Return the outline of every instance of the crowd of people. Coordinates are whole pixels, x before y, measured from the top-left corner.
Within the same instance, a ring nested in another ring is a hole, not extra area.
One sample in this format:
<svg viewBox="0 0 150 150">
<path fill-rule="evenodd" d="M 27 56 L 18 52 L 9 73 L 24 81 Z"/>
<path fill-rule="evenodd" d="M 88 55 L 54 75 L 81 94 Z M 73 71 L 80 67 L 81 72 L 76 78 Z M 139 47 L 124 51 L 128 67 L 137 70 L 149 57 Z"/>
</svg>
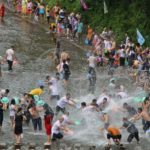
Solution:
<svg viewBox="0 0 150 150">
<path fill-rule="evenodd" d="M 81 114 L 89 112 L 99 115 L 99 121 L 104 124 L 100 131 L 107 130 L 107 137 L 109 145 L 111 144 L 111 137 L 116 144 L 120 144 L 122 136 L 120 130 L 124 128 L 130 133 L 126 140 L 130 143 L 134 137 L 139 144 L 140 139 L 139 136 L 139 130 L 135 123 L 136 120 L 142 119 L 143 129 L 144 133 L 148 133 L 150 126 L 150 117 L 149 113 L 150 103 L 150 80 L 149 76 L 150 72 L 150 48 L 144 48 L 138 43 L 134 43 L 131 37 L 126 33 L 122 43 L 116 43 L 115 34 L 111 28 L 105 28 L 100 35 L 89 26 L 87 26 L 87 32 L 83 34 L 86 28 L 82 21 L 82 16 L 78 13 L 72 13 L 68 14 L 65 9 L 57 5 L 49 9 L 44 3 L 20 0 L 16 0 L 14 4 L 15 8 L 15 12 L 33 16 L 35 22 L 44 22 L 46 19 L 50 29 L 50 33 L 56 45 L 56 49 L 54 53 L 54 57 L 56 68 L 56 77 L 46 76 L 43 83 L 40 84 L 39 87 L 25 93 L 19 99 L 15 98 L 10 98 L 9 93 L 9 89 L 2 89 L 0 92 L 0 133 L 2 132 L 3 122 L 5 118 L 3 112 L 9 110 L 10 122 L 14 132 L 17 144 L 21 144 L 21 136 L 23 133 L 23 125 L 25 124 L 28 126 L 31 120 L 35 134 L 42 131 L 42 118 L 39 112 L 44 112 L 44 122 L 47 139 L 46 144 L 51 145 L 50 144 L 58 139 L 62 139 L 66 133 L 70 136 L 75 134 L 69 125 L 82 125 L 82 123 L 70 120 L 69 117 L 69 110 L 71 109 L 66 110 L 66 106 L 69 105 L 78 110 Z M 79 44 L 85 44 L 89 50 L 84 58 L 87 61 L 89 86 L 89 90 L 93 95 L 95 90 L 97 77 L 100 73 L 96 68 L 108 68 L 108 74 L 111 78 L 110 83 L 100 95 L 98 99 L 93 99 L 90 104 L 85 101 L 79 104 L 72 98 L 70 93 L 65 93 L 65 96 L 61 97 L 58 85 L 59 80 L 63 80 L 62 88 L 66 88 L 68 86 L 71 73 L 70 68 L 70 64 L 71 58 L 69 53 L 62 49 L 61 44 L 62 40 L 65 36 L 70 41 L 75 41 Z M 139 86 L 148 94 L 140 98 L 140 103 L 135 107 L 141 106 L 137 109 L 126 102 L 122 106 L 116 101 L 113 99 L 125 99 L 129 96 L 123 85 L 117 85 L 114 76 L 116 70 L 120 69 L 120 75 L 125 73 L 128 67 L 130 70 L 128 74 L 137 86 Z M 111 121 L 111 117 L 110 113 L 106 111 L 109 107 L 113 111 L 128 112 L 127 116 L 122 118 L 122 127 L 116 127 Z M 13 46 L 7 50 L 4 58 L 0 57 L 0 63 L 7 61 L 8 65 L 8 71 L 13 71 L 13 63 L 17 61 Z M 50 93 L 50 101 L 54 101 L 54 106 L 47 102 L 43 101 L 40 97 L 43 93 L 45 88 L 48 88 Z M 0 14 L 3 21 L 5 8 L 4 3 L 0 8 L 1 12 Z M 111 105 L 111 101 L 115 101 L 115 109 Z M 8 1 L 8 6 L 10 6 L 12 1 Z M 2 74 L 0 68 L 0 76 Z M 59 115 L 60 111 L 63 115 Z"/>
</svg>

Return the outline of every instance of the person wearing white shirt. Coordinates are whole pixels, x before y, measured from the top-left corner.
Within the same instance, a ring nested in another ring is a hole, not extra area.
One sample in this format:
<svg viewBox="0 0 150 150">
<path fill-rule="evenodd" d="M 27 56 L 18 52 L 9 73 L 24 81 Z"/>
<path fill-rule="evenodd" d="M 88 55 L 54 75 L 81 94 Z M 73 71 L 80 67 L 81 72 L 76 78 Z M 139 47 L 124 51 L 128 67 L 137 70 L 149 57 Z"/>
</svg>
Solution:
<svg viewBox="0 0 150 150">
<path fill-rule="evenodd" d="M 89 64 L 89 68 L 95 68 L 96 60 L 96 58 L 93 53 L 88 59 Z"/>
<path fill-rule="evenodd" d="M 58 119 L 60 120 L 58 120 L 53 124 L 52 129 L 52 141 L 56 141 L 58 139 L 62 139 L 63 137 L 63 133 L 62 135 L 61 130 L 63 130 L 64 129 L 62 125 L 62 123 L 64 120 L 64 118 L 62 117 L 60 118 Z"/>
<path fill-rule="evenodd" d="M 71 97 L 70 93 L 67 93 L 66 96 L 62 97 L 57 103 L 56 110 L 56 114 L 57 116 L 60 111 L 63 113 L 65 113 L 66 109 L 65 108 L 66 105 L 68 104 L 72 106 L 76 106 L 76 104 L 72 99 L 71 101 Z"/>
<path fill-rule="evenodd" d="M 55 99 L 59 100 L 60 97 L 59 94 L 58 90 L 57 85 L 53 84 L 55 83 L 50 82 L 49 84 L 50 84 L 49 88 L 51 93 L 50 99 L 52 100 Z"/>
<path fill-rule="evenodd" d="M 6 50 L 6 58 L 8 65 L 8 71 L 12 71 L 13 69 L 12 70 L 13 62 L 15 57 L 14 52 L 14 47 L 12 46 L 11 48 Z"/>
</svg>

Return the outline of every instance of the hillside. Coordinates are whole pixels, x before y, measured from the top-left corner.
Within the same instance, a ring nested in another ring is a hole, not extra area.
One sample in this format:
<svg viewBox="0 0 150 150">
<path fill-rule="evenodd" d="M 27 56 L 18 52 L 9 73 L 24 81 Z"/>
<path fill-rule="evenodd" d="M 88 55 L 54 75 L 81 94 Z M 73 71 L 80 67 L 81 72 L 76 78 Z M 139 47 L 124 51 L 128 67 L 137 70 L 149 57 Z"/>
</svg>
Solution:
<svg viewBox="0 0 150 150">
<path fill-rule="evenodd" d="M 69 12 L 73 11 L 76 12 L 80 12 L 82 15 L 84 23 L 89 24 L 93 27 L 93 29 L 97 31 L 101 31 L 105 27 L 109 27 L 111 26 L 113 30 L 116 34 L 116 37 L 120 42 L 123 38 L 125 33 L 128 32 L 130 36 L 131 35 L 132 35 L 134 40 L 136 40 L 136 28 L 138 28 L 146 40 L 146 42 L 143 46 L 150 46 L 150 17 L 150 13 L 149 9 L 150 5 L 150 0 L 105 0 L 106 4 L 107 4 L 108 12 L 107 14 L 104 14 L 104 9 L 103 0 L 85 0 L 90 10 L 84 11 L 82 8 L 80 4 L 80 0 L 59 0 L 59 5 L 66 8 Z M 56 0 L 47 0 L 48 4 L 52 6 L 56 3 Z"/>
</svg>

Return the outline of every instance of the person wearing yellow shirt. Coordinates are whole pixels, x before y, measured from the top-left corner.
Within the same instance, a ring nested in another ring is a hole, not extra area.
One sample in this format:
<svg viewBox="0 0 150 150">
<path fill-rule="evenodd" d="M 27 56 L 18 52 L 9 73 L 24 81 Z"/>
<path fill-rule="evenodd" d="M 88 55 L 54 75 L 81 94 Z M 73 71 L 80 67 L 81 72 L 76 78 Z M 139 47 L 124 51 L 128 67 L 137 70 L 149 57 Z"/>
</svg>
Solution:
<svg viewBox="0 0 150 150">
<path fill-rule="evenodd" d="M 38 95 L 38 96 L 42 94 L 44 91 L 44 86 L 39 86 L 41 87 L 31 90 L 29 94 L 34 95 Z"/>
</svg>

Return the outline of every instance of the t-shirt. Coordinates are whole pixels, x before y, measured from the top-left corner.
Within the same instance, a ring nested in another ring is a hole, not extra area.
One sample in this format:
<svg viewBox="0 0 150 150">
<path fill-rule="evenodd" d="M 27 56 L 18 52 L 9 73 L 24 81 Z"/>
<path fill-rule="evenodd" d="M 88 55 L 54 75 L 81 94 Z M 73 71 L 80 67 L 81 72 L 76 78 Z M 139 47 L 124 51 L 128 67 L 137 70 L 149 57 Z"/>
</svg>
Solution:
<svg viewBox="0 0 150 150">
<path fill-rule="evenodd" d="M 125 50 L 124 49 L 120 49 L 119 51 L 120 57 L 125 58 Z"/>
<path fill-rule="evenodd" d="M 90 56 L 88 60 L 89 62 L 89 67 L 90 67 L 94 68 L 95 66 L 96 61 L 96 57 L 94 56 Z"/>
<path fill-rule="evenodd" d="M 58 86 L 52 85 L 49 87 L 51 91 L 51 94 L 52 96 L 59 95 L 57 87 Z"/>
<path fill-rule="evenodd" d="M 133 133 L 138 132 L 138 130 L 133 123 L 129 121 L 125 121 L 123 125 L 123 127 L 127 128 L 127 130 L 129 133 Z"/>
<path fill-rule="evenodd" d="M 127 98 L 127 93 L 125 92 L 119 92 L 116 94 L 122 98 Z"/>
<path fill-rule="evenodd" d="M 31 90 L 29 94 L 34 95 L 40 95 L 44 92 L 43 91 L 41 88 L 38 88 Z"/>
<path fill-rule="evenodd" d="M 52 134 L 59 134 L 60 132 L 60 130 L 61 124 L 59 120 L 55 122 L 52 127 Z"/>
<path fill-rule="evenodd" d="M 12 49 L 8 49 L 6 52 L 6 59 L 12 61 L 13 61 L 14 50 Z"/>
<path fill-rule="evenodd" d="M 120 135 L 120 133 L 119 129 L 118 129 L 114 127 L 109 127 L 107 130 L 110 134 L 114 136 L 119 135 Z"/>
<path fill-rule="evenodd" d="M 108 102 L 110 98 L 108 98 L 110 97 L 105 94 L 103 94 L 101 95 L 100 96 L 97 101 L 98 106 L 99 105 L 103 102 L 104 98 L 106 98 Z"/>
<path fill-rule="evenodd" d="M 65 98 L 67 97 L 63 97 L 57 102 L 57 106 L 59 106 L 61 108 L 65 108 L 65 106 L 70 102 Z"/>
</svg>

